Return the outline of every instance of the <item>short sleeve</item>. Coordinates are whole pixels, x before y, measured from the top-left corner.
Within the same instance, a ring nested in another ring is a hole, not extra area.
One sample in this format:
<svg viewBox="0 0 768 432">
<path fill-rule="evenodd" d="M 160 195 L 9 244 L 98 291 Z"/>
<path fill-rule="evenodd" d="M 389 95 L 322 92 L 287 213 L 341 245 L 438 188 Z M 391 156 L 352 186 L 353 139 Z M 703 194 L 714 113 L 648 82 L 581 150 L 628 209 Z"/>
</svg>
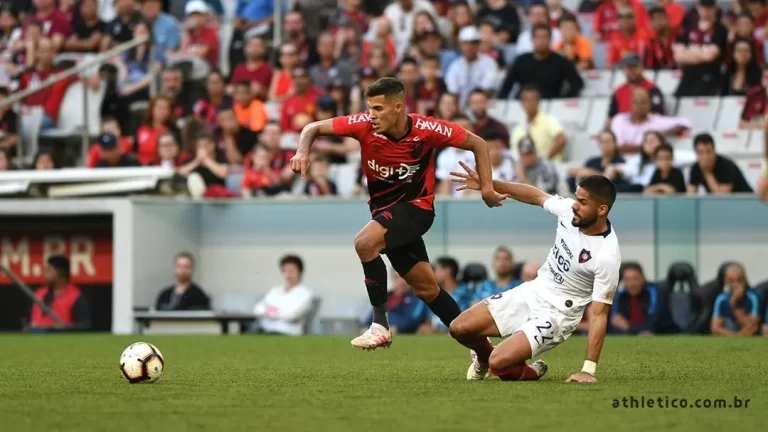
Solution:
<svg viewBox="0 0 768 432">
<path fill-rule="evenodd" d="M 725 293 L 721 293 L 716 299 L 714 305 L 712 318 L 723 318 L 723 312 L 724 305 L 726 305 L 728 301 L 728 295 Z"/>
<path fill-rule="evenodd" d="M 454 168 L 455 162 L 454 158 L 452 158 L 452 152 L 447 151 L 443 151 L 438 155 L 436 163 L 436 171 L 435 175 L 437 179 L 442 180 L 448 179 L 450 175 L 451 170 Z"/>
<path fill-rule="evenodd" d="M 550 116 L 547 123 L 547 131 L 550 137 L 554 138 L 564 130 L 562 125 L 559 120 L 554 117 Z"/>
<path fill-rule="evenodd" d="M 575 201 L 569 198 L 564 198 L 557 195 L 553 195 L 548 199 L 544 202 L 543 207 L 546 211 L 555 216 L 560 217 L 568 213 L 572 213 L 572 207 Z"/>
<path fill-rule="evenodd" d="M 749 315 L 756 317 L 760 316 L 759 315 L 759 297 L 755 292 L 749 291 L 746 293 L 746 297 L 750 300 L 750 304 Z"/>
<path fill-rule="evenodd" d="M 593 288 L 592 301 L 608 304 L 612 304 L 617 289 L 619 278 L 620 258 L 606 253 L 601 253 L 600 257 L 596 263 Z"/>
<path fill-rule="evenodd" d="M 370 124 L 370 117 L 365 113 L 361 113 L 359 114 L 336 117 L 332 120 L 333 133 L 338 136 L 342 136 L 351 137 L 360 140 Z"/>
<path fill-rule="evenodd" d="M 442 120 L 431 118 L 426 119 L 418 118 L 415 128 L 427 131 L 429 137 L 428 144 L 433 147 L 454 147 L 461 148 L 466 140 L 467 134 L 466 130 L 462 127 L 454 123 Z M 419 122 L 424 122 L 426 125 L 420 125 Z"/>
<path fill-rule="evenodd" d="M 691 168 L 689 178 L 689 184 L 695 186 L 696 186 L 700 185 L 704 183 L 702 176 L 701 171 L 698 166 L 698 164 L 694 164 Z"/>
</svg>

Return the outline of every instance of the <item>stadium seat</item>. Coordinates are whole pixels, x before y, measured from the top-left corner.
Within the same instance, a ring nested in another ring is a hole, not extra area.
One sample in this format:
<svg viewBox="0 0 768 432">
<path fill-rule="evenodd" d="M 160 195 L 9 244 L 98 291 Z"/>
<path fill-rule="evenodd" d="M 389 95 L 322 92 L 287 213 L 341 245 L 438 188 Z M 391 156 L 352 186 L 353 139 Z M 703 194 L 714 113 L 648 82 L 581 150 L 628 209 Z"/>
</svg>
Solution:
<svg viewBox="0 0 768 432">
<path fill-rule="evenodd" d="M 310 308 L 305 319 L 303 331 L 304 335 L 320 333 L 319 331 L 315 331 L 315 322 L 319 311 L 322 304 L 322 298 L 318 297 L 313 297 Z"/>
<path fill-rule="evenodd" d="M 24 164 L 31 164 L 38 149 L 38 142 L 43 119 L 44 112 L 42 107 L 21 106 L 21 131 L 20 138 L 22 143 L 23 157 Z"/>
<path fill-rule="evenodd" d="M 719 114 L 715 127 L 715 131 L 723 132 L 732 131 L 738 129 L 741 116 L 746 98 L 742 96 L 730 96 L 721 98 Z"/>
<path fill-rule="evenodd" d="M 613 81 L 611 87 L 615 91 L 617 88 L 626 83 L 626 77 L 624 73 L 618 70 L 614 75 Z M 652 70 L 644 70 L 643 75 L 647 81 L 655 82 L 656 72 Z"/>
<path fill-rule="evenodd" d="M 728 131 L 718 131 L 715 135 L 717 152 L 729 155 L 737 155 L 748 154 L 749 152 L 748 146 L 752 135 L 750 131 L 735 129 L 734 128 Z"/>
<path fill-rule="evenodd" d="M 746 179 L 753 189 L 755 189 L 761 173 L 761 163 L 764 157 L 760 154 L 733 155 L 728 155 L 737 165 L 740 168 Z M 756 146 L 751 141 L 762 141 L 760 140 L 751 140 L 749 149 Z"/>
<path fill-rule="evenodd" d="M 508 105 L 507 101 L 499 99 L 493 99 L 489 101 L 488 108 L 488 115 L 493 118 L 503 122 L 505 118 Z"/>
<path fill-rule="evenodd" d="M 477 263 L 468 263 L 464 268 L 461 273 L 460 282 L 466 284 L 473 286 L 482 282 L 488 278 L 488 273 L 486 268 L 483 264 Z"/>
<path fill-rule="evenodd" d="M 595 68 L 602 70 L 608 69 L 607 64 L 607 55 L 608 47 L 607 43 L 598 42 L 594 43 L 593 56 L 593 60 Z"/>
<path fill-rule="evenodd" d="M 581 130 L 566 128 L 567 143 L 564 150 L 564 160 L 571 161 L 579 165 L 591 157 L 595 156 L 599 153 L 597 145 L 596 138 L 587 132 Z M 565 180 L 564 176 L 560 179 Z"/>
<path fill-rule="evenodd" d="M 676 91 L 680 81 L 682 74 L 679 70 L 659 70 L 656 76 L 656 85 L 665 96 L 670 95 L 674 95 Z"/>
<path fill-rule="evenodd" d="M 501 121 L 511 130 L 515 125 L 526 122 L 526 115 L 520 102 L 516 100 L 510 100 L 506 102 L 506 110 L 503 119 L 498 119 Z"/>
<path fill-rule="evenodd" d="M 707 317 L 711 315 L 711 311 L 707 312 L 707 306 L 703 302 L 693 266 L 686 262 L 675 262 L 669 268 L 665 286 L 670 307 L 671 318 L 678 330 L 683 333 L 698 333 L 704 331 L 708 326 Z"/>
<path fill-rule="evenodd" d="M 606 122 L 610 104 L 610 101 L 608 97 L 603 97 L 599 98 L 594 98 L 591 104 L 588 118 L 586 124 L 586 131 L 590 137 L 596 137 L 599 133 L 605 129 Z"/>
<path fill-rule="evenodd" d="M 344 164 L 331 164 L 329 170 L 329 178 L 336 184 L 338 196 L 345 197 L 349 197 L 352 193 L 356 184 L 358 169 L 361 163 L 357 162 L 351 162 Z"/>
<path fill-rule="evenodd" d="M 269 101 L 264 103 L 269 120 L 280 121 L 281 107 L 280 102 Z"/>
<path fill-rule="evenodd" d="M 581 94 L 582 97 L 609 96 L 611 92 L 612 71 L 608 70 L 589 70 L 581 73 L 585 84 Z"/>
<path fill-rule="evenodd" d="M 720 99 L 716 97 L 697 97 L 693 98 L 680 98 L 679 103 L 678 116 L 691 120 L 693 126 L 692 133 L 695 134 L 701 131 L 710 131 L 716 121 L 720 103 Z"/>
<path fill-rule="evenodd" d="M 580 29 L 582 35 L 590 40 L 593 31 L 594 15 L 593 13 L 578 13 L 577 16 L 578 22 Z M 577 5 L 575 8 L 567 8 L 570 10 L 578 10 L 578 6 L 581 2 L 576 1 Z"/>
<path fill-rule="evenodd" d="M 556 99 L 551 101 L 548 108 L 550 114 L 564 125 L 570 125 L 582 129 L 586 126 L 586 122 L 589 111 L 591 100 L 587 98 L 578 98 L 576 99 Z"/>
</svg>

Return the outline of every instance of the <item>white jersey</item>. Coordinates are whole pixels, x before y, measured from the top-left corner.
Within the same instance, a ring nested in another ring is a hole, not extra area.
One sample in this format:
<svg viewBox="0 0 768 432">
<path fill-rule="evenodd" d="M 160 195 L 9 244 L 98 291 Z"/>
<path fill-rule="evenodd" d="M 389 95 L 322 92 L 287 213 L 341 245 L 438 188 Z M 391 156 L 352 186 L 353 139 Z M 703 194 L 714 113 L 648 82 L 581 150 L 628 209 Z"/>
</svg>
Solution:
<svg viewBox="0 0 768 432">
<path fill-rule="evenodd" d="M 543 209 L 558 217 L 555 242 L 545 262 L 539 270 L 535 282 L 537 295 L 564 313 L 581 315 L 585 306 L 592 301 L 611 304 L 617 288 L 621 259 L 618 241 L 615 231 L 608 221 L 608 231 L 598 235 L 586 235 L 572 225 L 574 200 L 557 196 L 553 196 L 544 203 Z"/>
</svg>

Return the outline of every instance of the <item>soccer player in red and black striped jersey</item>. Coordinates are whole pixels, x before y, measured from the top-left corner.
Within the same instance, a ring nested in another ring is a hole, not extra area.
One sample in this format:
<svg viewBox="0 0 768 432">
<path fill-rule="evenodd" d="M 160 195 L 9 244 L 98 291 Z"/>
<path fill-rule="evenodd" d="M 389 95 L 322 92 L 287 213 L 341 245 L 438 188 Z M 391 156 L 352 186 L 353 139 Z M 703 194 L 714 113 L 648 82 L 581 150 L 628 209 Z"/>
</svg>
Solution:
<svg viewBox="0 0 768 432">
<path fill-rule="evenodd" d="M 393 78 L 382 78 L 366 89 L 367 112 L 311 123 L 302 130 L 296 155 L 292 159 L 292 169 L 305 177 L 308 168 L 310 147 L 317 136 L 331 135 L 352 137 L 360 141 L 363 170 L 368 182 L 372 220 L 357 234 L 354 245 L 362 264 L 369 298 L 374 310 L 373 322 L 368 330 L 351 342 L 354 347 L 366 349 L 390 346 L 392 340 L 386 313 L 387 305 L 387 270 L 381 254 L 387 255 L 393 267 L 407 282 L 421 300 L 423 300 L 447 327 L 462 311 L 450 295 L 439 287 L 432 270 L 422 236 L 429 230 L 434 220 L 435 148 L 450 146 L 457 147 L 474 152 L 483 200 L 490 207 L 500 206 L 505 197 L 493 190 L 490 160 L 486 142 L 472 133 L 455 124 L 416 114 L 407 114 L 405 106 L 405 89 L 403 83 Z M 461 341 L 470 349 L 490 352 L 492 347 L 486 338 L 479 337 L 468 342 Z"/>
</svg>

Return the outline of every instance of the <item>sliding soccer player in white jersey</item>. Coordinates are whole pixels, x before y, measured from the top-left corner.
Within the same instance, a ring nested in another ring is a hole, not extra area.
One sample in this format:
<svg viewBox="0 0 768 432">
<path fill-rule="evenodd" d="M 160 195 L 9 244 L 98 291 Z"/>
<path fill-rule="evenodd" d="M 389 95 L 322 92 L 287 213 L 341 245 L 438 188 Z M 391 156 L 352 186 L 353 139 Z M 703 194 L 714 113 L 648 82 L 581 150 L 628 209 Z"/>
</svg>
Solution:
<svg viewBox="0 0 768 432">
<path fill-rule="evenodd" d="M 540 206 L 557 217 L 555 242 L 544 264 L 540 267 L 536 279 L 499 294 L 493 295 L 464 312 L 450 324 L 450 333 L 458 341 L 479 336 L 506 338 L 492 350 L 472 352 L 472 362 L 467 373 L 467 379 L 480 380 L 491 374 L 498 376 L 503 380 L 538 380 L 547 372 L 547 365 L 541 359 L 527 366 L 526 361 L 551 349 L 566 340 L 578 326 L 587 305 L 591 302 L 586 361 L 581 372 L 571 375 L 565 382 L 596 383 L 595 372 L 606 333 L 611 305 L 617 288 L 621 258 L 617 236 L 607 217 L 616 197 L 616 189 L 612 182 L 604 176 L 596 175 L 582 179 L 576 192 L 576 200 L 549 195 L 534 187 L 523 184 L 494 181 L 494 191 L 524 203 Z M 461 183 L 459 190 L 480 188 L 476 171 L 461 163 L 466 173 L 452 173 L 454 182 Z"/>
</svg>

